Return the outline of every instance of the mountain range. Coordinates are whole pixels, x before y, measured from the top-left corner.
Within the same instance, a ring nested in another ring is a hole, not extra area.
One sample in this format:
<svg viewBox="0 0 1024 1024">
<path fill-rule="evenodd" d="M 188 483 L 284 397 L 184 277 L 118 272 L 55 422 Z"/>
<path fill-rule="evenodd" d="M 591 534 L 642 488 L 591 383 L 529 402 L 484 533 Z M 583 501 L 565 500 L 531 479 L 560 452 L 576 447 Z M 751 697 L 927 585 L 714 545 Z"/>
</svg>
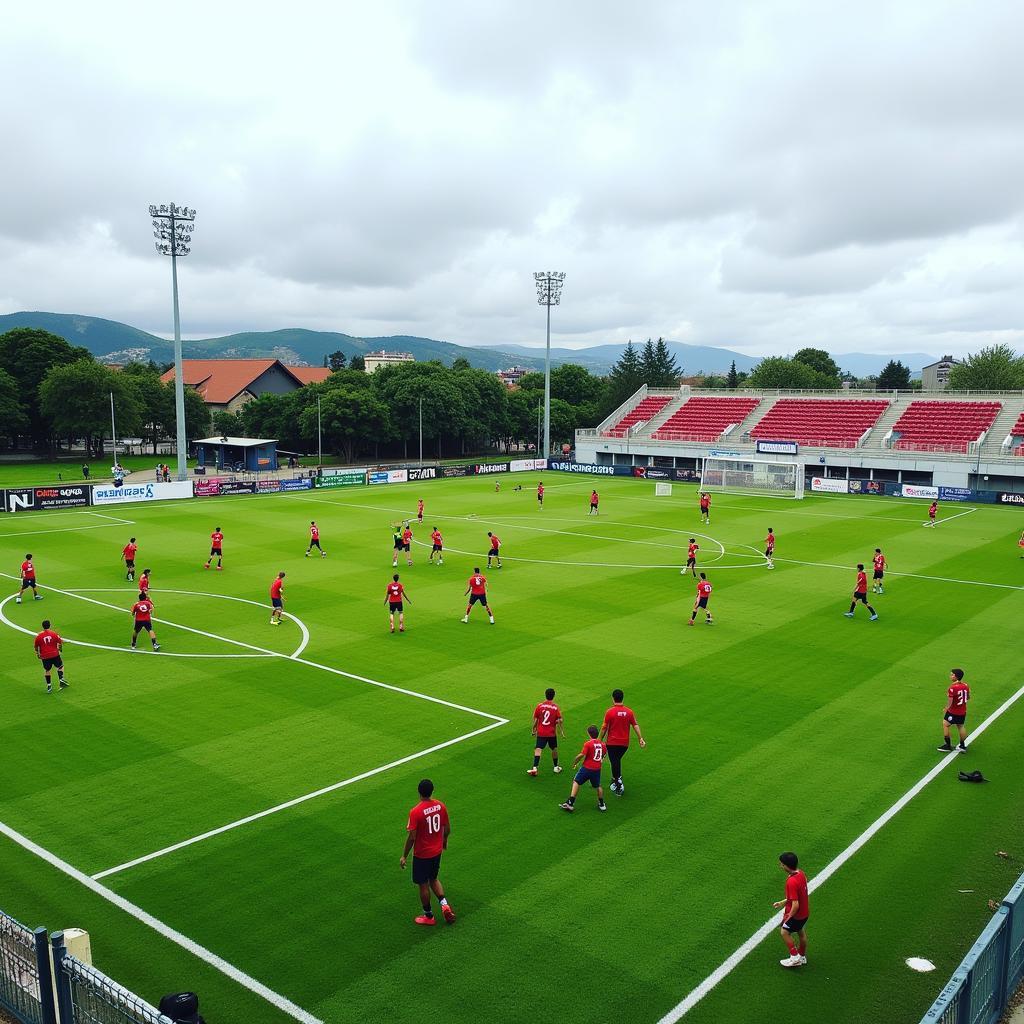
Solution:
<svg viewBox="0 0 1024 1024">
<path fill-rule="evenodd" d="M 339 349 L 348 357 L 383 349 L 410 352 L 418 361 L 437 359 L 449 365 L 460 356 L 479 368 L 494 371 L 515 365 L 542 370 L 544 363 L 543 350 L 513 344 L 468 346 L 413 336 L 362 338 L 341 333 L 291 328 L 273 331 L 241 333 L 182 342 L 185 358 L 236 358 L 273 357 L 292 364 L 322 365 L 325 356 Z M 99 359 L 114 364 L 149 359 L 166 364 L 173 360 L 173 342 L 123 323 L 89 316 L 46 312 L 20 312 L 0 315 L 0 334 L 15 327 L 42 328 L 88 350 Z M 761 359 L 722 348 L 689 345 L 668 341 L 667 346 L 686 375 L 726 373 L 734 360 L 739 371 L 751 370 Z M 938 358 L 924 353 L 884 354 L 848 353 L 835 356 L 841 368 L 861 377 L 878 373 L 890 359 L 901 360 L 918 377 L 920 368 Z M 552 364 L 575 363 L 601 375 L 606 374 L 624 350 L 623 344 L 604 344 L 581 349 L 551 348 Z"/>
</svg>

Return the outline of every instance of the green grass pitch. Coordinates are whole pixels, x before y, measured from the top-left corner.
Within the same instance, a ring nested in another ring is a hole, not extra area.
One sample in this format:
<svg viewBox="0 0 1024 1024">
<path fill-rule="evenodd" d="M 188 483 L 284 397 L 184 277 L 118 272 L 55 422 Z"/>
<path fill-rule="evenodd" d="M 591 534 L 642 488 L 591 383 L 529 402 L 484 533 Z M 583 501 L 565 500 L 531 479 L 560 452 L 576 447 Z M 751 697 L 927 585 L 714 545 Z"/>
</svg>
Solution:
<svg viewBox="0 0 1024 1024">
<path fill-rule="evenodd" d="M 44 601 L 3 602 L 0 821 L 91 876 L 331 786 L 330 791 L 106 876 L 101 883 L 325 1022 L 479 1021 L 655 1024 L 769 919 L 784 886 L 776 855 L 793 848 L 812 879 L 935 765 L 949 668 L 962 665 L 974 692 L 967 725 L 975 728 L 1024 684 L 1019 642 L 1024 568 L 1016 543 L 1024 522 L 1010 510 L 945 504 L 938 529 L 922 529 L 926 504 L 868 498 L 715 496 L 711 526 L 701 526 L 693 487 L 656 499 L 651 482 L 547 474 L 545 509 L 537 510 L 533 477 L 489 478 L 98 509 L 0 519 L 0 563 L 10 595 L 24 553 L 34 554 Z M 1019 766 L 1024 700 L 1010 708 L 812 896 L 807 968 L 783 971 L 784 944 L 771 934 L 684 1018 L 726 1024 L 754 1020 L 917 1021 L 1022 868 L 1024 805 Z M 16 844 L 0 836 L 0 906 L 30 925 L 87 927 L 98 966 L 152 1000 L 176 988 L 196 988 L 209 1021 L 286 1022 L 286 1014 Z M 624 761 L 626 793 L 600 815 L 586 790 L 573 816 L 558 810 L 572 776 L 553 774 L 546 753 L 539 778 L 529 778 L 531 709 L 551 684 L 566 716 L 565 766 L 621 685 L 649 743 Z M 441 876 L 459 920 L 453 927 L 416 928 L 416 890 L 399 868 L 406 816 L 421 776 L 432 777 L 454 825 Z M 162 654 L 127 652 L 132 594 L 118 557 L 130 534 L 139 538 L 138 567 L 151 566 Z M 383 593 L 391 575 L 391 523 L 412 516 L 417 496 L 427 501 L 410 568 L 398 568 L 410 594 L 405 635 L 389 634 Z M 880 546 L 891 564 L 877 622 L 845 619 L 856 564 Z M 47 616 L 64 636 L 69 691 L 46 696 L 28 634 Z M 465 579 L 485 559 L 487 529 L 502 537 L 504 568 L 488 571 L 495 626 L 479 610 L 463 625 Z M 695 583 L 678 572 L 691 535 L 713 586 L 714 626 L 687 626 Z M 277 570 L 286 570 L 286 624 L 269 626 L 268 587 Z M 225 572 L 202 570 L 214 525 L 225 530 Z M 309 520 L 317 519 L 328 558 L 304 558 Z M 430 526 L 445 533 L 445 565 L 427 565 Z M 956 768 L 979 767 L 992 781 L 983 787 L 958 784 Z M 759 555 L 768 526 L 778 534 L 774 572 Z M 934 960 L 936 973 L 915 975 L 903 963 L 911 955 Z M 586 515 L 591 485 L 601 492 L 601 516 Z"/>
</svg>

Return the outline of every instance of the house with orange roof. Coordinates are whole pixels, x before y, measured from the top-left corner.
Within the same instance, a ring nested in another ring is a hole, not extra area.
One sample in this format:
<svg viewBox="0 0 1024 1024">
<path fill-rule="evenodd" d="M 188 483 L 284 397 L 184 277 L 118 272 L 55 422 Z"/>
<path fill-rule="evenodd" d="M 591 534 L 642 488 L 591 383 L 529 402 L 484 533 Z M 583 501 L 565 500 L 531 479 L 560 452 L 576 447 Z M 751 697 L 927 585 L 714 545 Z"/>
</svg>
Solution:
<svg viewBox="0 0 1024 1024">
<path fill-rule="evenodd" d="M 200 394 L 212 412 L 225 411 L 236 414 L 247 404 L 264 394 L 287 394 L 309 384 L 323 382 L 332 372 L 326 367 L 291 366 L 272 358 L 237 359 L 185 359 L 182 363 L 184 384 Z M 161 380 L 165 382 L 174 381 L 174 367 L 162 374 Z"/>
</svg>

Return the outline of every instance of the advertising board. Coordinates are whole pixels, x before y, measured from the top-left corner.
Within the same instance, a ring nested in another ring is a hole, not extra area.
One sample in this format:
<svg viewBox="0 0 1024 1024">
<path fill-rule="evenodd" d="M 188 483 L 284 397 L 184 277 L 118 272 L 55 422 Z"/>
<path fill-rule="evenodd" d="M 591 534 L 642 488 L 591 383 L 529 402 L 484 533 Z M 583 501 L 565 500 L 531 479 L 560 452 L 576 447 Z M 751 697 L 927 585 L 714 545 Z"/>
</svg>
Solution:
<svg viewBox="0 0 1024 1024">
<path fill-rule="evenodd" d="M 304 478 L 286 479 L 279 480 L 280 491 L 285 492 L 308 490 L 313 489 L 313 478 L 309 477 Z"/>
<path fill-rule="evenodd" d="M 185 499 L 193 497 L 193 482 L 189 480 L 164 483 L 125 484 L 118 489 L 109 484 L 96 485 L 92 486 L 92 505 L 102 505 L 144 502 L 156 500 Z"/>
<path fill-rule="evenodd" d="M 276 479 L 257 480 L 256 487 L 257 493 L 276 493 L 280 491 L 280 481 Z"/>
<path fill-rule="evenodd" d="M 473 468 L 474 474 L 482 475 L 509 472 L 509 463 L 504 462 L 500 463 L 492 463 L 476 464 Z"/>
<path fill-rule="evenodd" d="M 811 481 L 811 490 L 817 492 L 840 493 L 849 493 L 849 481 L 842 479 L 838 479 L 813 477 Z"/>
<path fill-rule="evenodd" d="M 959 488 L 940 486 L 938 489 L 939 493 L 938 496 L 940 500 L 957 502 L 958 501 L 970 501 L 973 497 L 973 490 L 966 488 Z"/>
<path fill-rule="evenodd" d="M 423 467 L 412 467 L 407 470 L 409 481 L 431 480 L 436 478 L 438 474 L 438 467 L 434 466 L 425 466 Z"/>
<path fill-rule="evenodd" d="M 441 477 L 446 478 L 452 478 L 465 477 L 471 475 L 472 471 L 472 466 L 443 466 L 441 469 Z"/>
<path fill-rule="evenodd" d="M 1010 505 L 1020 507 L 1024 507 L 1024 494 L 1019 493 L 999 492 L 996 499 L 996 503 L 1004 505 Z"/>
<path fill-rule="evenodd" d="M 549 460 L 548 468 L 555 471 L 575 473 L 585 473 L 599 475 L 615 475 L 615 467 L 606 465 L 584 464 L 572 462 Z M 630 467 L 626 467 L 627 472 L 631 472 Z"/>
<path fill-rule="evenodd" d="M 907 498 L 916 498 L 934 500 L 939 499 L 939 492 L 937 487 L 907 484 L 902 484 L 902 497 Z"/>
<path fill-rule="evenodd" d="M 798 443 L 794 441 L 779 441 L 756 440 L 756 453 L 785 454 L 797 455 L 799 448 Z"/>
<path fill-rule="evenodd" d="M 31 510 L 49 510 L 89 506 L 90 502 L 90 489 L 88 485 L 62 485 L 19 489 L 10 489 L 4 493 L 4 509 L 11 512 Z"/>
<path fill-rule="evenodd" d="M 399 470 L 380 470 L 368 472 L 367 480 L 368 484 L 373 485 L 400 483 L 408 482 L 408 470 L 403 469 Z"/>
<path fill-rule="evenodd" d="M 335 488 L 351 486 L 366 485 L 366 471 L 353 472 L 337 473 L 322 476 L 315 481 L 318 488 Z"/>
<path fill-rule="evenodd" d="M 519 460 L 514 460 L 509 463 L 509 472 L 518 472 L 542 470 L 546 467 L 547 460 L 543 459 L 523 459 Z"/>
</svg>

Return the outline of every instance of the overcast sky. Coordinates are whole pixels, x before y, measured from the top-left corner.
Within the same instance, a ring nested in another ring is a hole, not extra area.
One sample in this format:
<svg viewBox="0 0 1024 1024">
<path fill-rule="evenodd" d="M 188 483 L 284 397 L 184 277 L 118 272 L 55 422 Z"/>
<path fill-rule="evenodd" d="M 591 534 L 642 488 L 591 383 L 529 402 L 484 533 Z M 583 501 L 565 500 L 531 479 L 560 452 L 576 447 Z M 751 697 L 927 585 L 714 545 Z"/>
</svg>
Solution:
<svg viewBox="0 0 1024 1024">
<path fill-rule="evenodd" d="M 34 309 L 97 315 L 162 333 L 170 331 L 169 261 L 154 252 L 147 205 L 172 201 L 199 209 L 192 254 L 180 266 L 183 330 L 192 336 L 297 326 L 369 336 L 406 333 L 465 343 L 543 343 L 543 311 L 537 307 L 532 270 L 565 270 L 564 304 L 553 312 L 553 342 L 573 347 L 657 336 L 778 355 L 811 343 L 835 351 L 962 353 L 999 340 L 1024 349 L 1024 5 L 1017 0 L 932 0 L 753 2 L 458 0 L 356 3 L 76 3 L 6 5 L 0 39 L 0 139 L 0 312 Z"/>
</svg>

